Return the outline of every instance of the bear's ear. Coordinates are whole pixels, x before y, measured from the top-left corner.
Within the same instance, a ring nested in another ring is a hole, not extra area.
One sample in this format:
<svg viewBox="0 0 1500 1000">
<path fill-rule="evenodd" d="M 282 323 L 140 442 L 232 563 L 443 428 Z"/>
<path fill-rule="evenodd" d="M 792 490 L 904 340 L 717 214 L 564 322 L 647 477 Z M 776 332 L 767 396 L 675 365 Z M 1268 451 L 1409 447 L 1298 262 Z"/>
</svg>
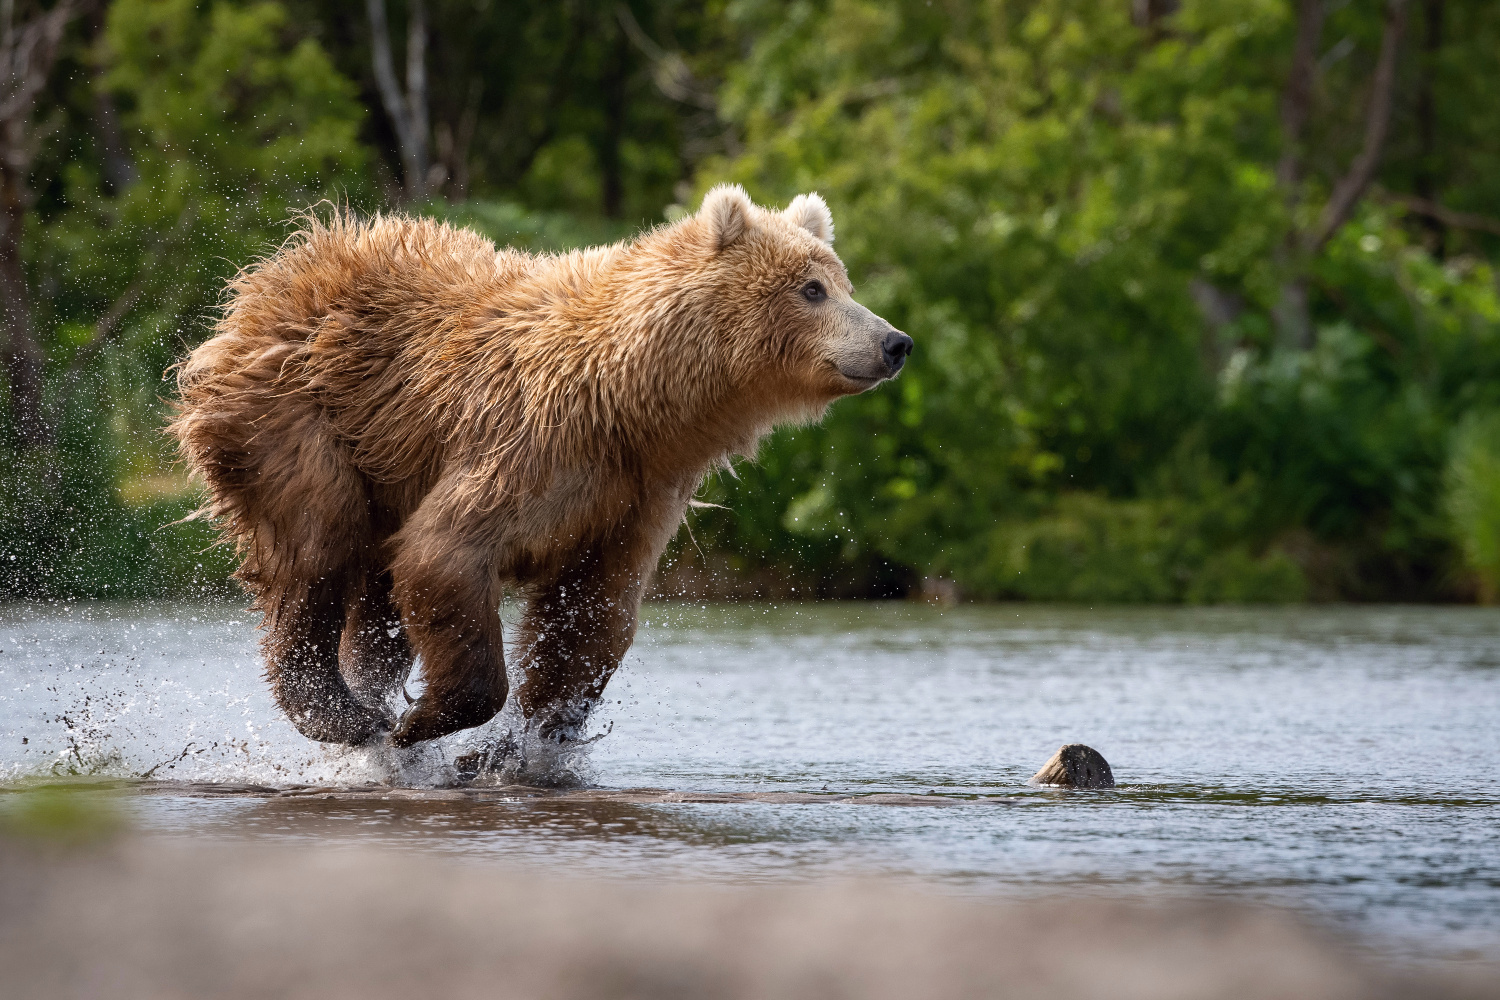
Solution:
<svg viewBox="0 0 1500 1000">
<path fill-rule="evenodd" d="M 797 196 L 783 213 L 787 218 L 826 244 L 832 244 L 834 237 L 834 228 L 830 211 L 824 200 L 815 192 Z"/>
<path fill-rule="evenodd" d="M 715 252 L 721 252 L 741 239 L 750 228 L 752 204 L 748 195 L 742 186 L 736 185 L 719 185 L 711 189 L 705 196 L 700 213 L 714 242 Z"/>
</svg>

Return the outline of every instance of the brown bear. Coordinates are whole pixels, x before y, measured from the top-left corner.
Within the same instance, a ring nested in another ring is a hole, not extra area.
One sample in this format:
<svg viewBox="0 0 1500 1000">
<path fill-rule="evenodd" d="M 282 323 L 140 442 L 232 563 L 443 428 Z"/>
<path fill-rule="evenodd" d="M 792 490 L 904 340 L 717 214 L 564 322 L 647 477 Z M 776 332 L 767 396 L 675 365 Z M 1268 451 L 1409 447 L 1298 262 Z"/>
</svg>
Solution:
<svg viewBox="0 0 1500 1000">
<path fill-rule="evenodd" d="M 838 397 L 866 390 L 900 372 L 913 341 L 852 299 L 825 202 L 815 194 L 798 196 L 784 212 L 757 208 L 737 185 L 710 190 L 698 213 L 616 245 L 556 255 L 501 250 L 471 231 L 405 217 L 309 219 L 286 246 L 233 278 L 213 336 L 180 363 L 178 412 L 169 428 L 209 495 L 200 514 L 214 518 L 242 556 L 238 577 L 264 617 L 262 647 L 275 698 L 301 733 L 325 742 L 408 745 L 485 723 L 508 697 L 499 612 L 503 585 L 517 586 L 529 601 L 514 640 L 522 677 L 516 696 L 528 727 L 553 740 L 575 736 L 633 639 L 642 591 L 705 473 L 736 455 L 753 455 L 759 439 L 778 423 L 814 420 Z M 385 705 L 409 673 L 420 655 L 426 691 L 396 720 Z"/>
</svg>

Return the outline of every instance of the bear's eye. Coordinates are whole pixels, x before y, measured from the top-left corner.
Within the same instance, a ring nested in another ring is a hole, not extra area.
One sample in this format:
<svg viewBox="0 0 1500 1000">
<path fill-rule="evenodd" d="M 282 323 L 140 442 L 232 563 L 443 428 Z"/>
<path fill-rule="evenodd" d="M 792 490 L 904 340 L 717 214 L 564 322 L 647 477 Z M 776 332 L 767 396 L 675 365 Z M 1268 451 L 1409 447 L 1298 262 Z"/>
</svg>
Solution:
<svg viewBox="0 0 1500 1000">
<path fill-rule="evenodd" d="M 801 289 L 801 293 L 809 302 L 816 303 L 821 302 L 827 298 L 827 293 L 825 288 L 822 283 L 816 280 L 813 280 L 806 283 Z"/>
</svg>

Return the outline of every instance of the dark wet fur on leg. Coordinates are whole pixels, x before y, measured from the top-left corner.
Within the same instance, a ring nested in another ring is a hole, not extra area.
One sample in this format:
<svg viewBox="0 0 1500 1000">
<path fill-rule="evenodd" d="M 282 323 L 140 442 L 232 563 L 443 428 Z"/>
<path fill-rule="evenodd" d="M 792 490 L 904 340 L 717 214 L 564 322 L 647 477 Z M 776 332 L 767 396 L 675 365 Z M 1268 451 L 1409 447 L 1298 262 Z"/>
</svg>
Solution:
<svg viewBox="0 0 1500 1000">
<path fill-rule="evenodd" d="M 421 655 L 426 689 L 404 714 L 391 736 L 391 743 L 400 748 L 486 723 L 503 708 L 508 692 L 497 597 L 490 588 L 491 577 L 486 554 L 460 550 L 401 554 L 393 566 L 396 605 L 400 607 L 411 644 Z"/>
<path fill-rule="evenodd" d="M 339 649 L 339 657 L 342 674 L 357 699 L 373 708 L 383 710 L 388 698 L 401 688 L 411 671 L 415 656 L 401 623 L 399 613 L 392 602 L 390 573 L 384 571 L 365 573 L 362 588 L 347 603 L 346 616 Z"/>
<path fill-rule="evenodd" d="M 361 745 L 379 738 L 394 722 L 383 710 L 358 700 L 345 681 L 339 666 L 340 637 L 343 627 L 342 580 L 324 578 L 295 594 L 281 594 L 275 607 L 267 609 L 266 634 L 261 643 L 274 698 L 301 734 L 322 742 Z"/>
</svg>

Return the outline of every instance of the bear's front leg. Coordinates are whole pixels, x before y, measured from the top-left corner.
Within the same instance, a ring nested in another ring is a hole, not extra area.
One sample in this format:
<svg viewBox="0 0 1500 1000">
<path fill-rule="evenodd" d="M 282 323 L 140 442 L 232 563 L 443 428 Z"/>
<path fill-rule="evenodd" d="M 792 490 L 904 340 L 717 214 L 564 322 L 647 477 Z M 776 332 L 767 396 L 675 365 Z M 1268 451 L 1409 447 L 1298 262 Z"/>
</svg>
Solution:
<svg viewBox="0 0 1500 1000">
<path fill-rule="evenodd" d="M 639 554 L 618 546 L 596 550 L 574 561 L 557 579 L 535 589 L 515 638 L 524 679 L 515 693 L 523 715 L 544 739 L 564 740 L 580 738 L 586 720 L 633 640 L 645 578 Z"/>
<path fill-rule="evenodd" d="M 498 604 L 498 587 L 487 556 L 481 549 L 427 534 L 402 546 L 392 568 L 395 600 L 411 647 L 421 657 L 425 691 L 402 717 L 390 737 L 391 744 L 404 747 L 485 723 L 501 710 L 508 694 Z"/>
</svg>

